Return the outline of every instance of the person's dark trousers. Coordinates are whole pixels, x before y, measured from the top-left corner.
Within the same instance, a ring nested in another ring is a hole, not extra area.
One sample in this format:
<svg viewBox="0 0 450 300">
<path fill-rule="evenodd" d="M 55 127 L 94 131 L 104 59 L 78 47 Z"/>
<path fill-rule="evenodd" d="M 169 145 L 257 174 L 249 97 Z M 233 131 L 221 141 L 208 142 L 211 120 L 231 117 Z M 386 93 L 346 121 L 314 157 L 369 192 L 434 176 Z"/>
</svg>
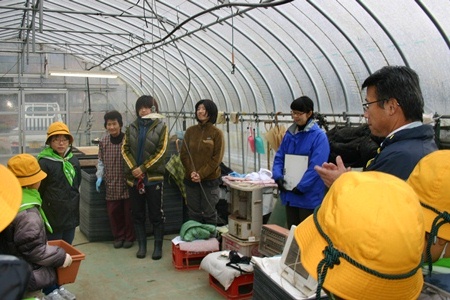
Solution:
<svg viewBox="0 0 450 300">
<path fill-rule="evenodd" d="M 115 241 L 124 241 L 133 242 L 135 239 L 134 229 L 134 225 L 132 221 L 131 210 L 131 199 L 121 199 L 119 200 L 112 200 L 106 201 L 107 205 L 107 210 L 109 218 L 112 233 Z"/>
<path fill-rule="evenodd" d="M 138 190 L 134 187 L 129 189 L 132 202 L 132 214 L 135 226 L 135 231 L 139 249 L 136 255 L 139 258 L 143 258 L 146 256 L 147 244 L 145 223 L 146 217 L 146 211 L 148 212 L 149 220 L 153 224 L 155 237 L 155 248 L 158 252 L 153 254 L 154 259 L 160 259 L 162 256 L 162 243 L 164 231 L 164 215 L 162 207 L 162 183 L 158 183 L 153 185 L 145 186 L 145 194 L 139 194 Z"/>
<path fill-rule="evenodd" d="M 129 192 L 131 201 L 132 219 L 133 219 L 134 227 L 136 238 L 138 245 L 138 250 L 136 254 L 136 258 L 145 258 L 147 251 L 147 240 L 145 224 L 146 216 L 146 203 L 145 194 L 139 194 L 139 193 L 135 186 L 129 188 Z"/>
<path fill-rule="evenodd" d="M 162 248 L 164 232 L 164 223 L 165 219 L 163 209 L 163 203 L 162 199 L 163 191 L 163 183 L 159 183 L 155 185 L 146 186 L 147 202 L 148 213 L 150 222 L 153 224 L 154 236 L 154 251 L 152 255 L 152 260 L 158 260 L 162 258 Z"/>
<path fill-rule="evenodd" d="M 203 184 L 187 185 L 185 186 L 186 190 L 187 198 L 186 200 L 188 209 L 189 219 L 202 223 L 217 225 L 217 219 L 218 215 L 217 213 L 216 206 L 219 201 L 219 197 L 220 189 L 217 183 L 215 186 L 214 184 L 202 183 Z"/>
<path fill-rule="evenodd" d="M 304 208 L 294 207 L 287 205 L 286 208 L 286 216 L 287 224 L 288 228 L 291 228 L 291 225 L 295 225 L 297 226 L 299 224 L 309 216 L 313 214 L 314 210 L 315 209 L 308 209 Z"/>
</svg>

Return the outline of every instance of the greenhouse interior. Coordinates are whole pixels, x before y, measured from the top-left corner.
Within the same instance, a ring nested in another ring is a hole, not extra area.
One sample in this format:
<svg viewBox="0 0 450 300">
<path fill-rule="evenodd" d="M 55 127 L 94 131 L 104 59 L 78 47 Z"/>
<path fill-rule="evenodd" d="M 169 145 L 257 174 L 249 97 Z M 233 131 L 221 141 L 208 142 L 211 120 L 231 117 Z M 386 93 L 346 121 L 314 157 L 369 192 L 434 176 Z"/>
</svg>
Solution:
<svg viewBox="0 0 450 300">
<path fill-rule="evenodd" d="M 313 101 L 313 120 L 328 137 L 330 149 L 329 161 L 333 163 L 338 155 L 346 156 L 345 167 L 364 168 L 367 162 L 360 152 L 364 145 L 351 143 L 357 134 L 370 135 L 367 122 L 368 92 L 362 85 L 367 78 L 385 66 L 405 66 L 417 72 L 423 97 L 423 124 L 430 124 L 434 131 L 434 140 L 439 150 L 450 149 L 450 2 L 431 0 L 398 0 L 394 1 L 354 0 L 321 1 L 317 0 L 107 0 L 1 0 L 0 5 L 0 164 L 5 165 L 15 155 L 29 153 L 36 157 L 46 146 L 49 126 L 56 121 L 66 123 L 73 137 L 72 152 L 79 158 L 83 176 L 80 189 L 80 222 L 73 245 L 86 254 L 86 259 L 82 261 L 77 280 L 66 287 L 80 299 L 166 299 L 183 296 L 189 299 L 304 299 L 316 296 L 286 292 L 282 286 L 270 291 L 270 278 L 261 273 L 252 274 L 250 292 L 242 276 L 242 289 L 233 294 L 204 270 L 173 266 L 175 258 L 172 237 L 176 239 L 186 218 L 186 205 L 177 186 L 166 177 L 164 198 L 166 219 L 163 258 L 160 262 L 146 258 L 147 264 L 135 258 L 136 244 L 120 254 L 111 245 L 113 240 L 104 206 L 90 207 L 85 198 L 105 198 L 104 189 L 98 194 L 95 187 L 99 140 L 108 135 L 104 114 L 117 110 L 123 117 L 123 133 L 136 118 L 136 100 L 142 96 L 152 96 L 157 102 L 160 115 L 168 130 L 167 161 L 179 152 L 178 143 L 191 126 L 197 125 L 196 103 L 207 98 L 216 104 L 218 112 L 215 126 L 223 133 L 224 144 L 222 168 L 240 176 L 272 170 L 277 150 L 287 129 L 292 125 L 295 113 L 291 106 L 295 99 L 306 95 Z M 262 222 L 286 228 L 283 238 L 288 238 L 289 229 L 284 220 L 279 191 L 276 183 L 262 193 L 270 196 L 269 204 L 260 205 L 268 216 Z M 228 186 L 220 197 L 226 202 L 222 225 L 229 225 L 227 214 L 233 213 L 233 189 Z M 262 240 L 261 224 L 256 225 L 250 220 L 248 226 L 259 226 L 256 241 Z M 253 235 L 250 240 L 237 240 L 240 244 L 255 242 Z M 255 140 L 262 142 L 255 150 Z M 112 261 L 123 266 L 112 265 Z"/>
</svg>

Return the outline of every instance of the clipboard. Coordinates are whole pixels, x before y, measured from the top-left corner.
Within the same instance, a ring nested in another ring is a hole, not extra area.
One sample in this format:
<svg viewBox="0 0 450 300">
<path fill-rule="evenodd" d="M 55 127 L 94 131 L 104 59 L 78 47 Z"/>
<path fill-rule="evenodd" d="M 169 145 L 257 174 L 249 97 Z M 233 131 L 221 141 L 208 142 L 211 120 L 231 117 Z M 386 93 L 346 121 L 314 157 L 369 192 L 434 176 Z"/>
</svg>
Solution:
<svg viewBox="0 0 450 300">
<path fill-rule="evenodd" d="M 303 155 L 299 155 L 285 154 L 284 171 L 284 179 L 286 182 L 284 187 L 288 190 L 292 190 L 300 181 L 306 171 L 308 167 L 308 156 Z"/>
</svg>

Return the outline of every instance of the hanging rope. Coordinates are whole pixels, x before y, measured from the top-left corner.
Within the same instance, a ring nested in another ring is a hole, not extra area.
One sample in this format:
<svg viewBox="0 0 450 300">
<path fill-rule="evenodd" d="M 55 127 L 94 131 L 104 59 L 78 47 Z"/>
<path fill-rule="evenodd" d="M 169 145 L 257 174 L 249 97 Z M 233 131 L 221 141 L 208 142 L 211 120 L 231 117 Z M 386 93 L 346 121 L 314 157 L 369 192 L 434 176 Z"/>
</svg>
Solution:
<svg viewBox="0 0 450 300">
<path fill-rule="evenodd" d="M 426 251 L 428 267 L 429 269 L 429 274 L 433 273 L 432 272 L 432 262 L 433 264 L 431 253 L 431 246 L 437 242 L 437 234 L 439 230 L 440 227 L 445 224 L 450 223 L 450 215 L 447 211 L 442 212 L 428 205 L 421 202 L 420 204 L 424 207 L 432 211 L 437 214 L 436 218 L 433 221 L 431 229 L 429 235 L 427 243 Z"/>
<path fill-rule="evenodd" d="M 234 47 L 234 22 L 233 9 L 234 8 L 230 7 L 232 17 L 231 20 L 231 47 L 232 45 L 231 52 L 231 68 L 232 66 L 231 74 L 234 74 L 235 72 Z"/>
</svg>

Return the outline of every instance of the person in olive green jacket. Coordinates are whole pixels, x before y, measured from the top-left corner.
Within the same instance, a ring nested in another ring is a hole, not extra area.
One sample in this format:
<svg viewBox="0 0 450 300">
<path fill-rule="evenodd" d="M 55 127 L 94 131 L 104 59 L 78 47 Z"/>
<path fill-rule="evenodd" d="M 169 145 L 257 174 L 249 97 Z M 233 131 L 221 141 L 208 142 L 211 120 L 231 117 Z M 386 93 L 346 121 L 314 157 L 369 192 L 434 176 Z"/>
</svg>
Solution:
<svg viewBox="0 0 450 300">
<path fill-rule="evenodd" d="M 165 219 L 163 209 L 163 185 L 165 169 L 165 160 L 168 141 L 168 131 L 167 127 L 158 114 L 158 102 L 151 96 L 145 95 L 138 98 L 135 107 L 138 118 L 127 127 L 122 147 L 122 155 L 125 162 L 124 167 L 131 200 L 132 214 L 137 242 L 139 248 L 136 254 L 137 258 L 145 258 L 147 250 L 147 243 L 145 222 L 146 220 L 146 207 L 147 205 L 149 219 L 153 226 L 154 239 L 154 250 L 152 255 L 152 259 L 157 260 L 162 257 L 162 246 L 164 231 L 164 223 Z"/>
</svg>

